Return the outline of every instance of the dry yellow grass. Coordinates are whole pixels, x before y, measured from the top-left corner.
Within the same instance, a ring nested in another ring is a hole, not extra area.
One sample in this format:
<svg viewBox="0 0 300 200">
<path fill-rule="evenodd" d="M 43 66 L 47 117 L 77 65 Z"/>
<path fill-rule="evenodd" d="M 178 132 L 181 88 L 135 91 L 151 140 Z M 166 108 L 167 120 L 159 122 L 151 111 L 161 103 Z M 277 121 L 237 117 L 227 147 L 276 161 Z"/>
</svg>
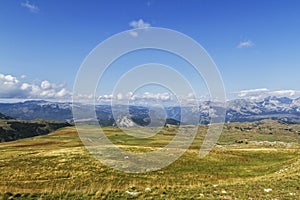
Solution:
<svg viewBox="0 0 300 200">
<path fill-rule="evenodd" d="M 168 167 L 155 172 L 140 174 L 128 174 L 108 168 L 89 154 L 81 142 L 74 127 L 66 127 L 48 135 L 0 144 L 0 189 L 3 198 L 26 199 L 130 199 L 134 198 L 143 199 L 236 199 L 295 199 L 299 196 L 300 166 L 300 150 L 297 144 L 297 137 L 292 141 L 292 135 L 283 134 L 284 139 L 290 139 L 293 146 L 289 148 L 261 146 L 256 146 L 252 144 L 235 144 L 235 140 L 246 136 L 252 132 L 242 133 L 226 128 L 219 143 L 223 147 L 216 147 L 205 159 L 199 159 L 198 155 L 205 128 L 201 127 L 198 135 L 191 148 L 180 158 Z M 132 151 L 144 151 L 148 149 L 153 150 L 168 142 L 173 136 L 173 130 L 166 130 L 153 138 L 143 143 L 139 140 L 132 140 L 126 136 L 117 128 L 108 127 L 104 129 L 108 136 L 114 143 Z M 267 193 L 263 190 L 268 188 L 273 190 Z M 259 133 L 252 133 L 258 135 L 257 140 L 262 137 Z M 129 192 L 137 192 L 136 196 Z M 145 191 L 146 187 L 151 190 Z M 156 144 L 154 139 L 158 140 Z"/>
</svg>

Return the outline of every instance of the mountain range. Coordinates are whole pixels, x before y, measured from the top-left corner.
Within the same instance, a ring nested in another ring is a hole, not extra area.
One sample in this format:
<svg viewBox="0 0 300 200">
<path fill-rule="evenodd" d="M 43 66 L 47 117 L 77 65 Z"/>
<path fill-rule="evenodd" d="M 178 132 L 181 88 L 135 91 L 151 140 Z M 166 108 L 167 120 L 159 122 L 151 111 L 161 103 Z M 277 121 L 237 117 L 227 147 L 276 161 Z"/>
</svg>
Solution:
<svg viewBox="0 0 300 200">
<path fill-rule="evenodd" d="M 208 124 L 212 116 L 217 117 L 220 110 L 226 112 L 225 122 L 246 122 L 267 119 L 279 120 L 291 123 L 300 123 L 300 98 L 294 99 L 283 97 L 270 96 L 260 100 L 244 99 L 237 99 L 228 101 L 226 106 L 215 102 L 207 101 L 199 102 L 199 107 L 191 106 L 178 107 L 180 106 L 158 107 L 131 105 L 128 107 L 125 105 L 117 105 L 113 107 L 110 105 L 96 105 L 95 107 L 78 103 L 73 106 L 82 113 L 83 117 L 75 120 L 85 123 L 100 123 L 101 125 L 108 126 L 116 125 L 120 126 L 151 125 L 155 126 L 162 125 L 166 123 L 175 124 L 194 124 L 197 119 L 196 123 L 204 124 Z M 0 103 L 0 112 L 15 119 L 28 120 L 40 119 L 73 122 L 72 107 L 72 102 L 53 102 L 41 100 L 35 100 L 16 103 Z M 87 109 L 95 109 L 97 118 L 97 122 L 88 116 L 84 116 Z"/>
</svg>

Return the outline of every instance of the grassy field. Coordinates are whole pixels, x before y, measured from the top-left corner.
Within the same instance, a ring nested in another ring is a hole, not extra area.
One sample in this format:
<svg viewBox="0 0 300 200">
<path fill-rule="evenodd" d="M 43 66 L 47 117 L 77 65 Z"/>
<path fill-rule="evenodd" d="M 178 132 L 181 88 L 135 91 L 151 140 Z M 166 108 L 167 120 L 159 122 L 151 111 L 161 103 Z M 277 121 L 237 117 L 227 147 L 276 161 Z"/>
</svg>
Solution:
<svg viewBox="0 0 300 200">
<path fill-rule="evenodd" d="M 227 123 L 217 145 L 209 155 L 202 159 L 198 157 L 201 144 L 205 135 L 206 126 L 200 127 L 196 138 L 188 151 L 174 163 L 163 169 L 153 172 L 141 174 L 130 174 L 114 170 L 107 167 L 90 155 L 81 142 L 74 127 L 66 127 L 48 135 L 14 141 L 0 144 L 0 191 L 2 199 L 299 199 L 300 193 L 300 159 L 299 136 L 300 126 L 280 123 L 273 121 L 266 121 L 258 123 Z M 127 135 L 115 127 L 104 127 L 105 132 L 109 139 L 114 143 L 126 149 L 143 152 L 147 148 L 155 149 L 165 145 L 173 138 L 177 127 L 166 128 L 154 137 L 145 139 L 137 139 Z M 131 131 L 138 131 L 132 128 Z"/>
</svg>

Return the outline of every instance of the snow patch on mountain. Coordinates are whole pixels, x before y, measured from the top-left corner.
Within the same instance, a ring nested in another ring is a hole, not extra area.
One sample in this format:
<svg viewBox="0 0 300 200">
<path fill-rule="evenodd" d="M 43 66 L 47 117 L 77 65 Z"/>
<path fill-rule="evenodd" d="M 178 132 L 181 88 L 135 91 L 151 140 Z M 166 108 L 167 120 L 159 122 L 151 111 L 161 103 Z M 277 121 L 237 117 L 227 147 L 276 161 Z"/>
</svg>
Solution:
<svg viewBox="0 0 300 200">
<path fill-rule="evenodd" d="M 137 125 L 131 120 L 132 119 L 128 116 L 123 116 L 119 118 L 116 120 L 116 122 L 117 126 L 122 127 L 133 127 Z"/>
</svg>

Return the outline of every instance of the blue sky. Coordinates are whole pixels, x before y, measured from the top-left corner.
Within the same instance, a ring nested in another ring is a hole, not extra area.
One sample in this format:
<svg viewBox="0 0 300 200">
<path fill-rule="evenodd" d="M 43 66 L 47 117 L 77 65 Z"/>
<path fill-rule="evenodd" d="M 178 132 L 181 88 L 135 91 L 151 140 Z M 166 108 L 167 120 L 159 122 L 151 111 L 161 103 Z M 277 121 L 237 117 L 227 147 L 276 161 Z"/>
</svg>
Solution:
<svg viewBox="0 0 300 200">
<path fill-rule="evenodd" d="M 83 60 L 93 48 L 101 42 L 114 34 L 133 28 L 130 23 L 139 21 L 154 27 L 162 27 L 179 31 L 191 37 L 204 47 L 216 63 L 221 74 L 228 94 L 239 94 L 263 92 L 291 95 L 299 94 L 300 88 L 299 80 L 300 68 L 300 1 L 294 0 L 245 0 L 241 1 L 235 0 L 159 0 L 104 1 L 56 0 L 45 0 L 41 1 L 33 0 L 2 0 L 0 4 L 0 83 L 0 98 L 36 98 L 40 97 L 55 98 L 63 97 L 71 92 L 76 74 Z M 112 77 L 117 69 L 111 72 Z"/>
</svg>

